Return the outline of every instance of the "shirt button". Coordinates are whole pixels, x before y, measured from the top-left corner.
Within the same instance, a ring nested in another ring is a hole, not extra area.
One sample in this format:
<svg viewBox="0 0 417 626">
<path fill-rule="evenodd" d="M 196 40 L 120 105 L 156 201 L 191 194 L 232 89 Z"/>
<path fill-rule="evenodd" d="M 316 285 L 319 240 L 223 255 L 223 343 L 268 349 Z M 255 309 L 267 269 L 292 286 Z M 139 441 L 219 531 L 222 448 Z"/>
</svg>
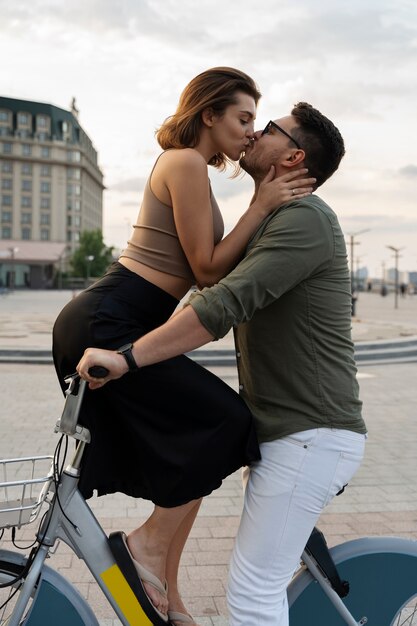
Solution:
<svg viewBox="0 0 417 626">
<path fill-rule="evenodd" d="M 239 352 L 237 352 L 236 355 L 239 359 L 241 357 L 241 353 Z"/>
<path fill-rule="evenodd" d="M 244 387 L 241 383 L 239 386 L 239 390 L 243 390 L 244 388 Z"/>
</svg>

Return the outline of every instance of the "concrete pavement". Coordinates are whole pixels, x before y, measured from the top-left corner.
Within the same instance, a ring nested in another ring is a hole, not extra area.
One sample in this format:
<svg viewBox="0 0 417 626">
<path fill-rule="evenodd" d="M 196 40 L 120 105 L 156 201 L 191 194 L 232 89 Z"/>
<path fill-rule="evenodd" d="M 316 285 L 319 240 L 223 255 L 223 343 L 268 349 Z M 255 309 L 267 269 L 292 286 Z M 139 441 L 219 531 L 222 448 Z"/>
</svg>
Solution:
<svg viewBox="0 0 417 626">
<path fill-rule="evenodd" d="M 333 501 L 321 518 L 319 526 L 324 532 L 330 546 L 363 535 L 397 535 L 417 539 L 417 429 L 415 385 L 417 370 L 417 362 L 390 364 L 381 362 L 376 364 L 359 365 L 359 380 L 369 434 L 365 461 L 345 493 Z M 242 504 L 240 473 L 236 472 L 225 481 L 220 489 L 206 498 L 184 553 L 180 575 L 182 593 L 189 609 L 203 626 L 223 626 L 227 624 L 225 593 L 228 561 L 237 527 Z M 51 365 L 1 363 L 0 368 L 0 458 L 52 452 L 57 439 L 53 427 L 62 410 L 63 400 Z M 66 292 L 17 292 L 0 297 L 0 347 L 50 348 L 50 331 L 52 320 L 71 295 Z M 378 295 L 363 293 L 357 304 L 357 317 L 353 319 L 353 335 L 357 343 L 394 340 L 401 341 L 417 336 L 417 296 L 399 300 L 399 309 L 394 309 L 393 295 L 382 298 Z M 89 601 L 103 626 L 114 626 L 118 623 L 84 565 L 64 545 L 60 545 L 50 564 L 58 569 L 76 585 Z M 130 530 L 149 514 L 151 508 L 147 502 L 118 494 L 89 501 L 106 533 L 116 529 Z M 214 367 L 214 371 L 233 387 L 237 385 L 234 367 Z M 23 544 L 33 537 L 37 525 L 31 524 L 18 533 Z M 230 348 L 230 338 L 226 338 L 221 345 Z M 6 539 L 1 545 L 11 547 Z"/>
<path fill-rule="evenodd" d="M 0 362 L 16 362 L 51 363 L 51 330 L 54 320 L 61 309 L 77 293 L 70 291 L 37 291 L 23 290 L 0 296 Z M 403 361 L 417 358 L 417 295 L 399 299 L 398 308 L 394 308 L 394 295 L 390 294 L 384 298 L 378 294 L 360 293 L 356 308 L 357 315 L 352 319 L 352 334 L 357 348 L 357 360 L 362 362 L 398 359 Z M 233 337 L 231 332 L 226 337 L 199 350 L 194 356 L 202 365 L 234 365 Z"/>
</svg>

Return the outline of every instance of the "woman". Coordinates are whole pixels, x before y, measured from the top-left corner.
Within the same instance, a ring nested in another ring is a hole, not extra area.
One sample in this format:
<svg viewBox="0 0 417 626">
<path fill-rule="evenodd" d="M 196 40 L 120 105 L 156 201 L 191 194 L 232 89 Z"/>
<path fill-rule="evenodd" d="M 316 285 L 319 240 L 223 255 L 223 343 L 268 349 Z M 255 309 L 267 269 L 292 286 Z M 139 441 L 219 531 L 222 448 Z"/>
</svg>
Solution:
<svg viewBox="0 0 417 626">
<path fill-rule="evenodd" d="M 68 304 L 57 319 L 54 329 L 54 360 L 60 380 L 74 370 L 85 348 L 92 346 L 113 349 L 120 349 L 133 370 L 128 344 L 166 320 L 193 284 L 201 286 L 214 284 L 238 262 L 250 237 L 268 213 L 287 200 L 310 194 L 314 178 L 295 180 L 297 174 L 290 174 L 273 181 L 273 170 L 262 185 L 256 201 L 252 203 L 233 230 L 223 239 L 223 220 L 210 188 L 207 165 L 224 168 L 227 160 L 237 161 L 250 143 L 260 93 L 250 76 L 231 68 L 213 68 L 195 77 L 183 91 L 176 113 L 165 121 L 156 136 L 164 151 L 155 164 L 145 188 L 141 210 L 132 237 L 120 258 L 101 279 Z M 182 356 L 151 367 L 136 371 L 92 394 L 86 394 L 81 420 L 92 432 L 92 442 L 88 448 L 80 480 L 80 489 L 87 499 L 96 490 L 101 495 L 118 491 L 152 500 L 156 507 L 149 519 L 126 538 L 119 532 L 111 539 L 114 550 L 133 560 L 146 592 L 163 619 L 169 618 L 177 626 L 183 623 L 195 624 L 179 596 L 177 580 L 180 557 L 203 497 L 218 487 L 227 475 L 260 457 L 250 414 L 243 402 L 227 385 L 186 357 Z"/>
</svg>

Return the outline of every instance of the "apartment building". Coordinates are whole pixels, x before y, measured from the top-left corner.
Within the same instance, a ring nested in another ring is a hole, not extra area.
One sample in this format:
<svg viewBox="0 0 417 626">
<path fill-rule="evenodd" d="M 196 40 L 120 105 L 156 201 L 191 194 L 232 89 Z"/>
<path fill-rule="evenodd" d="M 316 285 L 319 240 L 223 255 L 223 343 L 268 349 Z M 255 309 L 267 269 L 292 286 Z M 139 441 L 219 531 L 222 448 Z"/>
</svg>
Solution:
<svg viewBox="0 0 417 626">
<path fill-rule="evenodd" d="M 102 228 L 103 175 L 98 165 L 97 153 L 91 140 L 80 125 L 74 99 L 69 111 L 49 104 L 10 98 L 0 97 L 0 285 L 16 287 L 23 286 L 37 287 L 49 285 L 58 267 L 62 269 L 66 260 L 76 248 L 82 231 Z"/>
</svg>

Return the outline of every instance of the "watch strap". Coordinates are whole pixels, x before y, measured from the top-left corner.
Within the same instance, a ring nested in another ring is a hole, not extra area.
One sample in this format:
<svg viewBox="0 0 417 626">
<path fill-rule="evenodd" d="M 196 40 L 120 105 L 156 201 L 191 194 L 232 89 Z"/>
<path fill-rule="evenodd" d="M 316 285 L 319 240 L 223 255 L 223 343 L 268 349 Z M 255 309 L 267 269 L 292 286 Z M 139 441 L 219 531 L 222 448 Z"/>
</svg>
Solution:
<svg viewBox="0 0 417 626">
<path fill-rule="evenodd" d="M 139 368 L 133 356 L 132 351 L 133 347 L 133 343 L 127 343 L 119 348 L 116 353 L 123 355 L 127 363 L 129 370 L 129 372 L 133 372 L 138 370 Z"/>
</svg>

